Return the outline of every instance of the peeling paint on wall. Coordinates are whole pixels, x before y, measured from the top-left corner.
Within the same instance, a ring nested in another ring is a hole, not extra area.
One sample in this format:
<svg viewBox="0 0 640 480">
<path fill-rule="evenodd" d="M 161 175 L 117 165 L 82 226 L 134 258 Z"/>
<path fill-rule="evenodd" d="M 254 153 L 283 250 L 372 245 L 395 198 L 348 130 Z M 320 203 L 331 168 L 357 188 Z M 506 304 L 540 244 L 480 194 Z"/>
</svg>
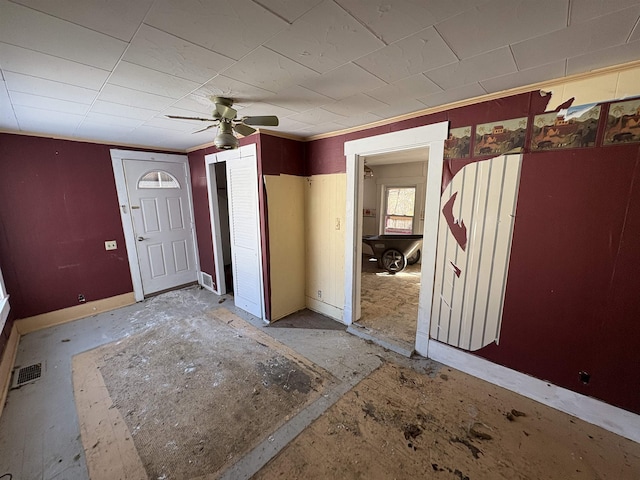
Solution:
<svg viewBox="0 0 640 480">
<path fill-rule="evenodd" d="M 453 214 L 453 205 L 459 192 L 455 192 L 445 204 L 442 210 L 443 215 L 455 240 L 463 251 L 466 249 L 467 241 L 467 229 L 464 223 L 464 220 L 456 219 Z"/>
<path fill-rule="evenodd" d="M 522 155 L 503 155 L 494 158 L 468 164 L 455 175 L 441 197 L 442 216 L 445 221 L 440 222 L 431 328 L 431 338 L 465 350 L 475 351 L 493 342 L 497 342 L 499 337 L 519 182 Z M 468 222 L 468 239 L 465 223 L 462 219 Z"/>
</svg>

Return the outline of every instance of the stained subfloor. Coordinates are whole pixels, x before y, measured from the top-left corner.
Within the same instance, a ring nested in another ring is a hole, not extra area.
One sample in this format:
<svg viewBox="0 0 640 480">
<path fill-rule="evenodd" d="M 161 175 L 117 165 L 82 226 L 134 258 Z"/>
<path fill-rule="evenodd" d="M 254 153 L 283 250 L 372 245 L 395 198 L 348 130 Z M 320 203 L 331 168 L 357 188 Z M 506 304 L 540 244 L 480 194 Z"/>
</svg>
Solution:
<svg viewBox="0 0 640 480">
<path fill-rule="evenodd" d="M 16 367 L 42 362 L 45 367 L 42 378 L 11 391 L 0 421 L 0 477 L 9 472 L 16 479 L 64 480 L 211 478 L 414 478 L 417 470 L 422 478 L 449 480 L 489 478 L 481 472 L 501 472 L 501 478 L 569 478 L 640 479 L 640 445 L 507 391 L 420 357 L 408 359 L 347 333 L 342 324 L 305 310 L 271 326 L 264 326 L 260 320 L 234 308 L 232 297 L 219 297 L 197 287 L 163 294 L 138 304 L 30 334 L 21 338 Z M 282 401 L 286 407 L 262 423 L 251 421 L 252 415 L 270 417 L 270 407 Z M 216 465 L 203 463 L 205 450 L 218 459 Z M 206 407 L 196 411 L 187 407 L 196 399 Z M 194 432 L 180 440 L 171 433 Z M 218 445 L 217 431 L 229 435 Z M 222 423 L 212 412 L 229 415 Z M 554 448 L 540 448 L 554 438 Z M 167 468 L 164 458 L 176 460 Z M 527 414 L 513 417 L 512 410 Z"/>
<path fill-rule="evenodd" d="M 420 264 L 409 265 L 402 271 L 395 274 L 389 274 L 386 270 L 379 268 L 376 262 L 371 260 L 369 256 L 363 254 L 361 282 L 361 317 L 355 326 L 370 335 L 392 345 L 397 345 L 406 351 L 411 352 L 415 343 L 417 322 L 420 284 Z"/>
</svg>

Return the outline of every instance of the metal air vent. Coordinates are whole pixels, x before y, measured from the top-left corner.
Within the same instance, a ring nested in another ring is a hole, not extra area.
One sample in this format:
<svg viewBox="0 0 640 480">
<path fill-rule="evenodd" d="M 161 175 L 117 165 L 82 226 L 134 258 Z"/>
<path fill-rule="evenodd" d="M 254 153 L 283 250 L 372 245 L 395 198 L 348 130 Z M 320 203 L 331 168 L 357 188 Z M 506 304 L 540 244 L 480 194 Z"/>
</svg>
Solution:
<svg viewBox="0 0 640 480">
<path fill-rule="evenodd" d="M 20 368 L 14 371 L 13 378 L 13 384 L 11 388 L 17 388 L 29 383 L 33 382 L 42 377 L 43 370 L 44 370 L 42 362 Z"/>
</svg>

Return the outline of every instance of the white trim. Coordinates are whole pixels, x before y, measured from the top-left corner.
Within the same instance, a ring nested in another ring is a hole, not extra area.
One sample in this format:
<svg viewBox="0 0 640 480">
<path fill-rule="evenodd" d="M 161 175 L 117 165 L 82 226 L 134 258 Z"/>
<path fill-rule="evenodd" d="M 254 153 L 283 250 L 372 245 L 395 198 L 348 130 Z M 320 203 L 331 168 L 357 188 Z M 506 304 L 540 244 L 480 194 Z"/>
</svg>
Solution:
<svg viewBox="0 0 640 480">
<path fill-rule="evenodd" d="M 306 308 L 315 312 L 322 314 L 342 323 L 344 323 L 342 310 L 334 306 L 316 299 L 312 297 L 305 296 Z"/>
<path fill-rule="evenodd" d="M 470 354 L 436 341 L 431 341 L 429 348 L 429 358 L 481 379 L 502 387 L 598 426 L 636 442 L 640 442 L 640 415 L 636 414 L 608 404 L 596 399 L 569 390 L 491 362 L 483 358 Z"/>
<path fill-rule="evenodd" d="M 217 154 L 209 154 L 204 156 L 207 182 L 207 188 L 209 200 L 209 209 L 213 243 L 213 248 L 215 275 L 215 285 L 214 294 L 223 295 L 227 293 L 226 279 L 224 273 L 224 262 L 222 244 L 222 239 L 219 215 L 219 205 L 217 191 L 217 177 L 215 171 L 215 163 L 218 163 Z"/>
<path fill-rule="evenodd" d="M 204 282 L 203 276 L 205 275 L 212 276 L 206 272 L 202 271 L 200 271 L 199 278 L 199 283 L 201 287 L 213 293 L 218 294 L 216 290 L 214 288 L 207 286 Z"/>
<path fill-rule="evenodd" d="M 9 296 L 0 299 L 0 333 L 3 330 L 10 311 Z"/>
<path fill-rule="evenodd" d="M 206 155 L 205 160 L 207 163 L 207 175 L 209 175 L 209 168 L 210 163 L 229 162 L 246 157 L 254 157 L 257 163 L 258 160 L 256 143 L 243 146 L 237 149 L 223 151 L 215 154 Z M 262 235 L 260 221 L 262 213 L 260 209 L 259 188 L 258 179 L 256 178 L 258 221 L 256 226 L 258 235 L 258 252 L 260 259 L 258 265 L 260 284 L 261 317 L 264 322 L 269 322 L 266 318 L 266 313 L 264 293 L 264 276 L 262 262 L 263 257 L 262 244 Z M 215 239 L 218 246 L 214 245 L 214 251 L 216 270 L 216 279 L 224 270 L 224 266 L 220 271 L 219 266 L 223 261 L 220 233 L 218 229 Z M 214 196 L 210 194 L 210 215 L 214 215 L 212 208 L 213 203 L 211 200 Z M 210 188 L 211 184 L 208 176 L 208 187 Z M 228 191 L 229 196 L 233 195 L 232 191 Z M 212 221 L 212 230 L 214 227 L 214 221 Z M 215 197 L 217 202 L 217 194 Z"/>
<path fill-rule="evenodd" d="M 350 325 L 360 317 L 360 276 L 354 273 L 361 271 L 362 241 L 362 221 L 363 189 L 360 181 L 363 177 L 365 157 L 373 155 L 428 147 L 428 161 L 422 259 L 422 277 L 415 350 L 423 356 L 427 356 L 429 343 L 429 328 L 434 278 L 443 160 L 444 142 L 448 134 L 448 121 L 346 142 L 343 150 L 346 157 L 347 182 L 345 248 L 345 303 L 343 317 L 344 324 Z"/>
<path fill-rule="evenodd" d="M 191 216 L 191 227 L 193 235 L 194 253 L 194 258 L 197 277 L 200 277 L 199 253 L 195 228 L 195 219 L 193 207 L 193 197 L 191 187 L 191 177 L 188 159 L 187 155 L 167 154 L 128 150 L 110 149 L 117 194 L 127 253 L 134 291 L 135 301 L 144 301 L 144 294 L 138 256 L 135 241 L 135 236 L 130 213 L 130 208 L 123 163 L 125 159 L 134 160 L 153 161 L 185 164 L 186 185 L 189 201 L 189 205 Z"/>
<path fill-rule="evenodd" d="M 0 334 L 4 328 L 7 319 L 9 314 L 10 309 L 9 300 L 9 296 L 6 289 L 1 269 L 0 271 Z"/>
</svg>

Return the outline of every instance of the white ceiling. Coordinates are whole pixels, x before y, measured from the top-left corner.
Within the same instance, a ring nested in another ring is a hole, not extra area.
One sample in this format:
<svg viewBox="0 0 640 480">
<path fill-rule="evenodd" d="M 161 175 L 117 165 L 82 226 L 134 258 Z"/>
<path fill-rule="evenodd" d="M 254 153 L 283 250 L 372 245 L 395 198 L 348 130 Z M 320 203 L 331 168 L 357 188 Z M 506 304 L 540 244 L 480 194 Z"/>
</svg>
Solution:
<svg viewBox="0 0 640 480">
<path fill-rule="evenodd" d="M 114 143 L 185 149 L 213 141 L 214 130 L 191 134 L 207 124 L 168 119 L 165 115 L 201 116 L 212 115 L 211 95 L 232 96 L 241 115 L 277 115 L 280 119 L 279 131 L 304 138 L 373 122 L 472 97 L 640 59 L 640 0 L 214 0 L 0 0 L 0 130 L 70 137 Z"/>
</svg>

